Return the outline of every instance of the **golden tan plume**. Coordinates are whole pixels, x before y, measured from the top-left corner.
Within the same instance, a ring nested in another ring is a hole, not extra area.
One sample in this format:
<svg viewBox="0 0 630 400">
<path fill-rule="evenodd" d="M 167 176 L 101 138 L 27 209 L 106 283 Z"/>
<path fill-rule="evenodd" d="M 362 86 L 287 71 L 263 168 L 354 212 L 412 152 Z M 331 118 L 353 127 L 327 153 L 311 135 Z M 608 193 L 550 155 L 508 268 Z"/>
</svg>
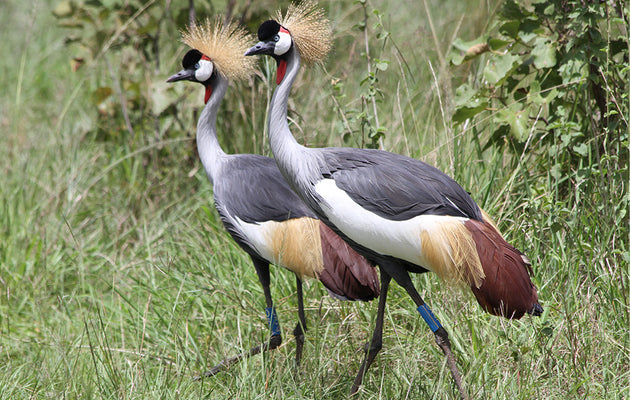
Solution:
<svg viewBox="0 0 630 400">
<path fill-rule="evenodd" d="M 331 25 L 322 8 L 318 7 L 316 2 L 312 0 L 306 0 L 298 4 L 293 2 L 289 7 L 283 17 L 281 11 L 277 11 L 274 17 L 279 23 L 289 31 L 298 50 L 303 61 L 308 64 L 323 62 L 332 47 L 332 40 L 333 38 Z"/>
<path fill-rule="evenodd" d="M 420 232 L 420 240 L 422 247 L 422 258 L 419 265 L 425 265 L 445 281 L 453 284 L 462 283 L 469 286 L 480 287 L 485 277 L 485 273 L 478 254 L 473 236 L 463 223 L 458 218 L 445 216 L 440 218 L 440 223 L 430 230 L 424 230 Z"/>
<path fill-rule="evenodd" d="M 212 21 L 208 18 L 203 23 L 199 23 L 189 26 L 182 33 L 182 41 L 190 47 L 199 51 L 208 57 L 214 64 L 219 73 L 230 79 L 243 79 L 249 76 L 254 68 L 255 60 L 244 55 L 252 39 L 246 30 L 233 21 L 224 22 L 223 16 L 216 16 Z"/>
</svg>

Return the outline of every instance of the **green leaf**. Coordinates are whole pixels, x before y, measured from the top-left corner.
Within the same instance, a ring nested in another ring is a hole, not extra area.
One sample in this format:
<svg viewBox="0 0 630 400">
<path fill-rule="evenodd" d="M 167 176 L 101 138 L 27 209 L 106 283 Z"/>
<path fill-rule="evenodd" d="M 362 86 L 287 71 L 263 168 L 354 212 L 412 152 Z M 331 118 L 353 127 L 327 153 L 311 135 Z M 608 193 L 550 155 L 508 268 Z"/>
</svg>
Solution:
<svg viewBox="0 0 630 400">
<path fill-rule="evenodd" d="M 509 44 L 514 43 L 514 40 L 505 40 L 497 38 L 490 38 L 488 41 L 489 48 L 494 51 L 496 51 L 504 47 Z"/>
<path fill-rule="evenodd" d="M 514 113 L 510 123 L 510 133 L 517 141 L 521 142 L 525 142 L 527 139 L 529 134 L 528 119 L 528 115 L 524 112 Z"/>
<path fill-rule="evenodd" d="M 499 28 L 499 32 L 504 35 L 505 35 L 514 39 L 517 39 L 519 30 L 520 22 L 518 21 L 510 21 L 505 23 Z"/>
<path fill-rule="evenodd" d="M 528 97 L 529 102 L 531 102 L 538 105 L 542 105 L 545 101 L 545 100 L 541 95 L 541 86 L 539 81 L 535 80 L 534 80 L 530 83 Z"/>
<path fill-rule="evenodd" d="M 456 122 L 462 122 L 483 111 L 488 107 L 488 103 L 484 95 L 472 87 L 468 84 L 463 84 L 456 89 L 454 101 L 457 109 L 453 117 Z"/>
<path fill-rule="evenodd" d="M 457 123 L 463 122 L 473 117 L 477 114 L 485 110 L 488 106 L 487 101 L 482 101 L 479 97 L 479 92 L 466 83 L 456 89 L 455 96 L 455 100 L 456 110 L 452 118 Z"/>
<path fill-rule="evenodd" d="M 468 84 L 461 84 L 455 91 L 455 99 L 454 97 L 455 105 L 458 106 L 469 105 L 470 100 L 477 95 L 478 91 Z"/>
<path fill-rule="evenodd" d="M 522 110 L 522 103 L 516 103 L 507 108 L 501 109 L 496 117 L 498 121 L 506 123 L 509 127 L 510 135 L 517 141 L 522 143 L 527 140 L 529 133 L 529 120 L 528 122 L 529 109 Z"/>
<path fill-rule="evenodd" d="M 536 68 L 549 68 L 555 66 L 557 62 L 556 57 L 556 53 L 555 48 L 547 39 L 543 38 L 537 38 L 535 41 L 534 48 L 532 51 L 533 61 Z"/>
<path fill-rule="evenodd" d="M 550 4 L 545 8 L 543 12 L 545 15 L 552 16 L 555 12 L 555 4 Z"/>
<path fill-rule="evenodd" d="M 378 70 L 385 71 L 388 69 L 389 62 L 387 61 L 380 61 L 376 63 L 376 67 Z"/>
<path fill-rule="evenodd" d="M 537 19 L 529 18 L 521 22 L 518 33 L 519 37 L 523 42 L 528 43 L 536 37 L 545 33 L 545 30 L 541 26 L 541 22 Z"/>
<path fill-rule="evenodd" d="M 354 29 L 361 31 L 365 30 L 366 29 L 366 25 L 364 21 L 361 21 L 359 22 L 353 26 L 353 30 Z"/>
<path fill-rule="evenodd" d="M 577 81 L 585 78 L 588 74 L 588 70 L 584 61 L 580 59 L 574 58 L 570 58 L 557 68 L 562 78 L 562 82 L 565 83 Z"/>
<path fill-rule="evenodd" d="M 513 20 L 523 20 L 532 13 L 527 11 L 522 8 L 513 0 L 509 0 L 504 3 L 500 11 L 500 15 L 504 17 L 504 19 Z"/>
<path fill-rule="evenodd" d="M 452 118 L 454 122 L 460 123 L 465 121 L 473 117 L 483 111 L 488 107 L 488 102 L 480 102 L 479 106 L 475 107 L 461 107 L 456 110 Z"/>
<path fill-rule="evenodd" d="M 515 63 L 520 59 L 518 55 L 508 54 L 502 55 L 494 55 L 487 66 L 484 70 L 483 74 L 487 81 L 491 84 L 501 84 L 508 73 L 515 67 Z"/>
<path fill-rule="evenodd" d="M 588 144 L 582 143 L 579 144 L 573 147 L 573 150 L 580 155 L 580 156 L 585 157 L 588 155 L 589 149 L 587 145 Z"/>
<path fill-rule="evenodd" d="M 560 164 L 554 164 L 550 170 L 550 172 L 551 176 L 557 180 L 559 180 L 562 176 L 562 165 Z"/>
</svg>

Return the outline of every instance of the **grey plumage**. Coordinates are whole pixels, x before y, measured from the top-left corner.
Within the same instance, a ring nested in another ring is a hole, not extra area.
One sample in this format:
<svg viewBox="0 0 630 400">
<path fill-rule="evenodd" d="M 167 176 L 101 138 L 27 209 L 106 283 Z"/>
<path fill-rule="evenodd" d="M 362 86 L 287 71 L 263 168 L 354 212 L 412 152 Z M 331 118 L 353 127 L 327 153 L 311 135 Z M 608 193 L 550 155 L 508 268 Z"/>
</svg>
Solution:
<svg viewBox="0 0 630 400">
<path fill-rule="evenodd" d="M 280 173 L 274 160 L 267 157 L 251 154 L 231 155 L 228 162 L 230 167 L 224 170 L 222 179 L 217 181 L 214 187 L 215 201 L 220 204 L 222 208 L 234 215 L 238 215 L 241 220 L 251 223 L 262 222 L 271 220 L 280 222 L 290 218 L 309 217 L 315 218 L 315 214 L 307 207 L 303 203 L 289 187 Z"/>
</svg>

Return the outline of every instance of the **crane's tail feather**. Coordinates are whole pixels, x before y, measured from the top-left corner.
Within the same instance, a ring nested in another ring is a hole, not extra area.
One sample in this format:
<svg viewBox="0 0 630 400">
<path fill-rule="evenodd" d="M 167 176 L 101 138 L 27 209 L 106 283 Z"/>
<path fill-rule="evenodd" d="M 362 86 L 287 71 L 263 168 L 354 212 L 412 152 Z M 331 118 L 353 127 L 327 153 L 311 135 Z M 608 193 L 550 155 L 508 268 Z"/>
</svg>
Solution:
<svg viewBox="0 0 630 400">
<path fill-rule="evenodd" d="M 484 310 L 492 314 L 517 319 L 525 314 L 540 315 L 542 308 L 538 302 L 537 291 L 530 278 L 531 265 L 528 259 L 518 250 L 506 242 L 491 219 L 483 212 L 483 221 L 450 217 L 441 217 L 419 234 L 422 247 L 421 257 L 418 263 L 436 273 L 446 282 L 465 285 L 470 287 L 477 300 Z"/>
<path fill-rule="evenodd" d="M 472 291 L 480 305 L 488 312 L 495 315 L 518 319 L 526 313 L 539 316 L 543 311 L 538 301 L 537 291 L 529 276 L 532 272 L 530 260 L 518 250 L 506 242 L 492 222 L 480 221 L 470 219 L 464 224 L 474 240 L 479 258 L 483 267 L 485 277 L 480 285 L 470 285 Z"/>
<path fill-rule="evenodd" d="M 319 274 L 319 278 L 333 297 L 348 300 L 358 300 L 367 301 L 378 297 L 380 290 L 378 275 L 376 268 L 363 257 L 357 253 L 342 239 L 327 226 L 319 220 L 319 230 L 321 238 L 321 243 L 323 267 Z"/>
</svg>

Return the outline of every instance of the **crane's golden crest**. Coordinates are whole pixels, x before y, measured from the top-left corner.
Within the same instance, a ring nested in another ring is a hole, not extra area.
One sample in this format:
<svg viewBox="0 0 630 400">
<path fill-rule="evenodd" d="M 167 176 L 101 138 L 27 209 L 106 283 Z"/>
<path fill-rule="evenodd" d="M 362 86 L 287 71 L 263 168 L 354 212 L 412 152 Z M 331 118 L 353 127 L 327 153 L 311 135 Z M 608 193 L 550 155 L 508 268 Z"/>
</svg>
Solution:
<svg viewBox="0 0 630 400">
<path fill-rule="evenodd" d="M 225 22 L 221 16 L 216 16 L 213 21 L 207 18 L 204 22 L 189 26 L 185 31 L 182 31 L 182 41 L 190 47 L 199 51 L 211 59 L 219 73 L 230 79 L 243 79 L 248 77 L 254 69 L 254 58 L 243 56 L 248 48 L 251 38 L 247 31 L 234 22 Z"/>
<path fill-rule="evenodd" d="M 298 4 L 293 3 L 289 6 L 284 17 L 279 9 L 275 14 L 274 19 L 289 31 L 303 61 L 308 64 L 322 62 L 330 51 L 332 47 L 332 38 L 333 38 L 331 25 L 323 9 L 318 7 L 316 2 L 312 0 L 306 0 Z"/>
</svg>

